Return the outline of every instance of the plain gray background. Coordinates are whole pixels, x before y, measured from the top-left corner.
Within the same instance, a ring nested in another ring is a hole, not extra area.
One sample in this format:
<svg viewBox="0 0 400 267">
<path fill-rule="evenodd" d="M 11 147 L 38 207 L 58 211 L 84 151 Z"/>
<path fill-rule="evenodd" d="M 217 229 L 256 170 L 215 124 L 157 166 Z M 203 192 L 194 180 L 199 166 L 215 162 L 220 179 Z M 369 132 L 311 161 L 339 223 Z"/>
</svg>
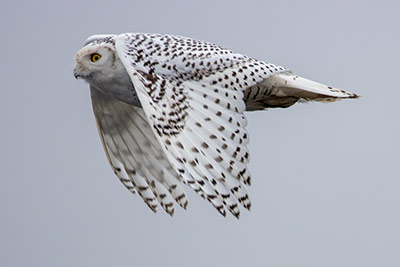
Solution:
<svg viewBox="0 0 400 267">
<path fill-rule="evenodd" d="M 2 1 L 0 11 L 1 31 L 0 164 L 0 266 L 308 266 L 400 266 L 400 227 L 399 96 L 399 69 L 400 25 L 398 1 L 213 1 Z M 163 212 L 154 215 L 138 197 L 129 193 L 112 173 L 101 146 L 91 108 L 88 86 L 82 81 L 75 80 L 72 74 L 73 57 L 90 34 L 118 32 L 153 32 L 177 34 L 210 41 L 256 58 L 288 67 L 300 75 L 361 94 L 361 99 L 328 104 L 299 104 L 290 108 L 248 114 L 253 185 L 248 189 L 253 205 L 251 212 L 242 211 L 241 219 L 223 218 L 209 204 L 187 189 L 190 200 L 188 212 L 177 208 L 173 219 Z"/>
</svg>

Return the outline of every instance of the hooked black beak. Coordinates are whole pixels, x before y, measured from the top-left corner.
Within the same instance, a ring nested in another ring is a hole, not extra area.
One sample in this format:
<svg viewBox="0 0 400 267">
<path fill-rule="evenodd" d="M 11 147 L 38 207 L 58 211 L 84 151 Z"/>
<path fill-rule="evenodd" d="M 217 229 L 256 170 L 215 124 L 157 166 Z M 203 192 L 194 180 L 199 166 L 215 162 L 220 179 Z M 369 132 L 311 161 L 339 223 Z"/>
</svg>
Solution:
<svg viewBox="0 0 400 267">
<path fill-rule="evenodd" d="M 76 80 L 77 79 L 82 77 L 78 74 L 77 68 L 75 68 L 73 73 Z"/>
</svg>

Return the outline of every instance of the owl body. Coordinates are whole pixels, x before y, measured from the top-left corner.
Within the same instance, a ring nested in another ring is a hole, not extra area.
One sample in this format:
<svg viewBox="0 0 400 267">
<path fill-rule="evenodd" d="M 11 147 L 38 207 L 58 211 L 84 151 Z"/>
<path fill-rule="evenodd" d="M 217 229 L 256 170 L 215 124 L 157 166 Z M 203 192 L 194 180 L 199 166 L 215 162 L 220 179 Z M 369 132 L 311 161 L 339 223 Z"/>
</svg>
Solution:
<svg viewBox="0 0 400 267">
<path fill-rule="evenodd" d="M 238 203 L 250 210 L 250 201 L 244 185 L 250 185 L 250 174 L 247 168 L 249 153 L 246 146 L 248 142 L 247 123 L 244 111 L 262 110 L 276 107 L 287 108 L 300 100 L 330 102 L 345 98 L 356 98 L 357 95 L 300 77 L 283 67 L 251 58 L 220 47 L 210 43 L 173 35 L 127 33 L 119 35 L 98 35 L 89 38 L 86 44 L 77 54 L 74 76 L 85 79 L 90 85 L 93 107 L 99 131 L 107 157 L 116 175 L 131 192 L 137 192 L 152 210 L 156 211 L 159 203 L 168 214 L 174 214 L 174 201 L 185 209 L 188 203 L 182 184 L 186 184 L 208 201 L 224 216 L 226 208 L 237 218 L 240 214 Z"/>
</svg>

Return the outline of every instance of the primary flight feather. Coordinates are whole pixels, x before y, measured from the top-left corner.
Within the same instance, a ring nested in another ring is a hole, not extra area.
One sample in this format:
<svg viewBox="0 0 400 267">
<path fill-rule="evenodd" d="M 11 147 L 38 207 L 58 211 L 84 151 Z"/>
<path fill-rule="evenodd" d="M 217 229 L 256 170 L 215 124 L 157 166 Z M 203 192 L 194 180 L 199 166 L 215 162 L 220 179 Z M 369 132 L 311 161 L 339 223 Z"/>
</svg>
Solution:
<svg viewBox="0 0 400 267">
<path fill-rule="evenodd" d="M 76 55 L 74 73 L 75 77 L 85 79 L 90 85 L 93 108 L 104 149 L 114 172 L 130 192 L 137 193 L 155 213 L 159 204 L 171 216 L 174 212 L 174 201 L 186 209 L 188 201 L 182 184 L 186 184 L 208 201 L 224 216 L 227 210 L 239 219 L 240 213 L 238 203 L 250 210 L 251 204 L 244 185 L 250 185 L 250 174 L 247 168 L 249 153 L 246 146 L 248 142 L 247 121 L 244 112 L 278 107 L 285 108 L 295 104 L 298 100 L 329 102 L 345 98 L 357 98 L 357 95 L 300 77 L 283 67 L 251 58 L 220 47 L 211 43 L 179 36 L 156 34 L 127 33 L 118 35 L 97 35 L 89 37 L 85 45 Z"/>
</svg>

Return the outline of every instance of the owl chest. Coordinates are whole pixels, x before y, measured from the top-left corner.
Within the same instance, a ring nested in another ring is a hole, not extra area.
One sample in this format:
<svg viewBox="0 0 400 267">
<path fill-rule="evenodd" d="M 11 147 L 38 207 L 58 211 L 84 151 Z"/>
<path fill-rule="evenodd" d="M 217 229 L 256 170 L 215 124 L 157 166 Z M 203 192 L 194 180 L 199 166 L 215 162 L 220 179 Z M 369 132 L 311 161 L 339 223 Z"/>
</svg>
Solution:
<svg viewBox="0 0 400 267">
<path fill-rule="evenodd" d="M 141 104 L 136 91 L 133 85 L 129 79 L 129 82 L 124 84 L 115 83 L 109 87 L 110 93 L 115 97 L 121 101 L 125 102 L 125 103 L 139 107 L 141 107 Z"/>
<path fill-rule="evenodd" d="M 114 75 L 112 78 L 108 77 L 103 79 L 98 79 L 95 87 L 101 91 L 106 94 L 114 97 L 121 101 L 126 103 L 138 107 L 142 107 L 137 93 L 132 83 L 130 78 L 127 73 L 118 75 Z"/>
</svg>

